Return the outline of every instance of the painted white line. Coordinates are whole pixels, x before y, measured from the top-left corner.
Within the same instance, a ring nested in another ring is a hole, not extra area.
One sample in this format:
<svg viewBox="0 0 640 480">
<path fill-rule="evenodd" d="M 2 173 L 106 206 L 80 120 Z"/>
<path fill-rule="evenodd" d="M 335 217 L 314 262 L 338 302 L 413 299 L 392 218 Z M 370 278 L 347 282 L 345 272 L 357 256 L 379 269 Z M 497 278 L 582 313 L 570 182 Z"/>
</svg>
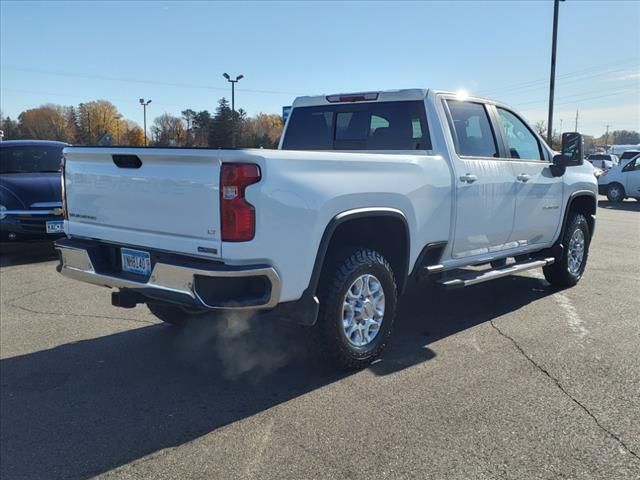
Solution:
<svg viewBox="0 0 640 480">
<path fill-rule="evenodd" d="M 579 338 L 583 338 L 589 334 L 589 332 L 575 307 L 573 305 L 569 297 L 562 293 L 556 293 L 551 296 L 564 313 L 570 328 Z M 539 279 L 544 280 L 544 276 L 541 271 L 533 270 L 530 273 L 532 277 Z"/>
</svg>

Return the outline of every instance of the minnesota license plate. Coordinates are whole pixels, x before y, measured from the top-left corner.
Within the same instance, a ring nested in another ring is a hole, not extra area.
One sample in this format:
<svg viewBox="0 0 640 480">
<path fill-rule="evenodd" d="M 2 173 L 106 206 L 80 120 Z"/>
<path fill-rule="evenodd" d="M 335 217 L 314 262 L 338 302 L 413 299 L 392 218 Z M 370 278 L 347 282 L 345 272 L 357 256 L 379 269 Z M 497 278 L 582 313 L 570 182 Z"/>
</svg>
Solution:
<svg viewBox="0 0 640 480">
<path fill-rule="evenodd" d="M 47 234 L 53 234 L 64 233 L 64 222 L 62 221 L 47 221 L 46 224 L 46 230 Z"/>
<path fill-rule="evenodd" d="M 150 254 L 148 252 L 125 248 L 121 248 L 121 262 L 123 271 L 148 276 L 151 272 Z"/>
</svg>

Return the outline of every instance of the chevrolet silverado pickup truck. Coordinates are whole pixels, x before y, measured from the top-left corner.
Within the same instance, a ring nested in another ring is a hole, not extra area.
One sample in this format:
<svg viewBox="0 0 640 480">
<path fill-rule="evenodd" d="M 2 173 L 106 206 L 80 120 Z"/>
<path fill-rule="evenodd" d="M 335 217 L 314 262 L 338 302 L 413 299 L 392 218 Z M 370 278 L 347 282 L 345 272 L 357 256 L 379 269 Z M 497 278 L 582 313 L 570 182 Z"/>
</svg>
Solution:
<svg viewBox="0 0 640 480">
<path fill-rule="evenodd" d="M 583 274 L 595 225 L 597 187 L 591 164 L 584 164 L 582 137 L 576 133 L 564 133 L 562 153 L 556 155 L 515 110 L 492 100 L 432 90 L 400 90 L 296 98 L 278 149 L 65 148 L 63 166 L 63 189 L 66 238 L 56 242 L 60 255 L 59 271 L 70 278 L 112 288 L 112 304 L 130 308 L 142 302 L 160 319 L 171 324 L 182 324 L 191 316 L 212 311 L 250 310 L 267 317 L 287 318 L 308 326 L 338 366 L 349 369 L 365 367 L 381 353 L 391 334 L 398 299 L 410 281 L 427 279 L 444 288 L 461 288 L 539 267 L 552 285 L 563 288 L 577 284 Z"/>
</svg>

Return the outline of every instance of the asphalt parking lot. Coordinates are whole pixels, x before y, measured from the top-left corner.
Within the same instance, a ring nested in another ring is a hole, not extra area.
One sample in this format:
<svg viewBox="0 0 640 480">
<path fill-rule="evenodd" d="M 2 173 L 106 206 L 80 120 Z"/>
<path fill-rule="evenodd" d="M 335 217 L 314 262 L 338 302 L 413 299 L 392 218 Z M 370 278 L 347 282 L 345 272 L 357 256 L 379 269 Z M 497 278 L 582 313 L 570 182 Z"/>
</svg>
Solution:
<svg viewBox="0 0 640 480">
<path fill-rule="evenodd" d="M 600 202 L 596 234 L 585 277 L 576 288 L 560 292 L 551 290 L 538 272 L 483 284 L 463 291 L 445 292 L 424 286 L 411 288 L 402 302 L 394 339 L 383 359 L 365 371 L 340 375 L 323 365 L 305 338 L 305 329 L 288 324 L 258 323 L 245 317 L 215 322 L 202 319 L 180 332 L 158 323 L 143 306 L 130 310 L 112 308 L 108 290 L 70 281 L 57 274 L 51 250 L 4 249 L 1 259 L 0 374 L 0 475 L 3 479 L 104 478 L 312 479 L 317 478 L 358 479 L 399 478 L 434 479 L 640 479 L 640 226 L 640 202 L 628 201 L 618 205 Z"/>
</svg>

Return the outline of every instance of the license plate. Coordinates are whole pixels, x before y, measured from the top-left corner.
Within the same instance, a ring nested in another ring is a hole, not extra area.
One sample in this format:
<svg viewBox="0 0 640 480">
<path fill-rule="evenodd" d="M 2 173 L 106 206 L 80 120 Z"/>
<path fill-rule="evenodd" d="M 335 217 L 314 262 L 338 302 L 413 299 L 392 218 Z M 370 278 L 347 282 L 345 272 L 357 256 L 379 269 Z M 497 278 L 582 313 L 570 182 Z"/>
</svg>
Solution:
<svg viewBox="0 0 640 480">
<path fill-rule="evenodd" d="M 64 233 L 64 222 L 62 221 L 47 221 L 46 224 L 46 230 L 47 234 L 53 234 Z"/>
<path fill-rule="evenodd" d="M 121 262 L 123 271 L 148 276 L 151 272 L 150 254 L 147 252 L 125 248 L 121 248 Z"/>
</svg>

